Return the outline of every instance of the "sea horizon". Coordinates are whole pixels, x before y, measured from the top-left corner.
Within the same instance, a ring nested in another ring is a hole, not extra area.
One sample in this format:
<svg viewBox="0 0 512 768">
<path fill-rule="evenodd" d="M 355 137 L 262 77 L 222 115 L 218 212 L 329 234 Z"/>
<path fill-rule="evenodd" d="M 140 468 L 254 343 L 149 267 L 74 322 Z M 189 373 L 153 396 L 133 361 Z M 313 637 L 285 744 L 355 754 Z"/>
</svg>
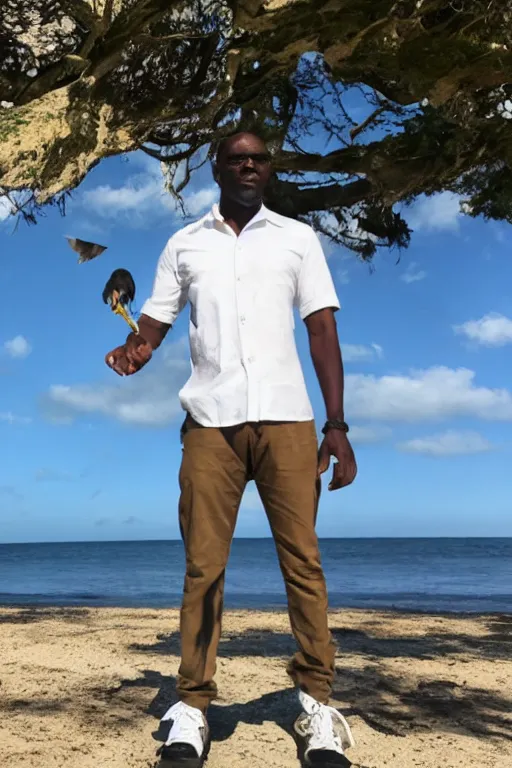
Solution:
<svg viewBox="0 0 512 768">
<path fill-rule="evenodd" d="M 321 538 L 319 542 L 321 557 L 327 583 L 331 608 L 356 608 L 454 612 L 512 612 L 512 537 L 360 537 L 356 538 Z M 0 605 L 110 606 L 121 607 L 178 607 L 181 603 L 185 566 L 184 548 L 180 539 L 146 540 L 12 543 L 0 545 Z M 250 538 L 234 538 L 226 570 L 226 607 L 262 609 L 286 607 L 286 595 L 273 539 L 268 537 Z"/>
<path fill-rule="evenodd" d="M 508 535 L 479 535 L 457 536 L 438 535 L 420 536 L 338 536 L 331 537 L 325 536 L 318 536 L 318 541 L 360 541 L 401 540 L 421 541 L 434 540 L 505 540 L 512 539 L 512 534 Z M 31 541 L 0 541 L 0 546 L 51 544 L 70 544 L 133 543 L 156 542 L 182 542 L 181 538 L 170 538 L 151 537 L 147 538 L 136 538 L 130 539 L 126 538 L 98 539 L 54 539 Z M 233 540 L 244 541 L 273 541 L 272 536 L 235 536 Z"/>
</svg>

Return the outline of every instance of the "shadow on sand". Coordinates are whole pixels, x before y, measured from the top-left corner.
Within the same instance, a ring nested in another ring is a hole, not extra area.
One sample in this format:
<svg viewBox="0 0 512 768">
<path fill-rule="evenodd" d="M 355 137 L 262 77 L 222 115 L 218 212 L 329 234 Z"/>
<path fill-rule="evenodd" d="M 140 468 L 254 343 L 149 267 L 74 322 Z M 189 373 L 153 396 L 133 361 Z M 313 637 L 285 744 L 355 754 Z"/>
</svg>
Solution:
<svg viewBox="0 0 512 768">
<path fill-rule="evenodd" d="M 261 725 L 267 722 L 273 722 L 283 730 L 283 739 L 293 737 L 293 721 L 299 713 L 297 696 L 293 689 L 287 689 L 266 694 L 243 704 L 220 705 L 214 702 L 209 706 L 208 717 L 212 742 L 221 742 L 231 738 L 239 724 Z M 119 686 L 107 692 L 103 692 L 111 707 L 115 709 L 117 700 L 126 700 L 126 691 L 135 688 L 150 688 L 156 691 L 151 703 L 145 709 L 146 713 L 154 717 L 156 728 L 152 734 L 158 746 L 166 740 L 171 724 L 158 722 L 166 711 L 176 700 L 175 688 L 176 680 L 171 676 L 164 676 L 160 673 L 152 670 L 145 670 L 142 677 L 131 680 L 123 680 Z M 298 762 L 303 765 L 302 744 L 295 740 L 295 746 Z M 165 762 L 156 761 L 155 766 L 160 765 L 164 768 Z M 347 759 L 344 765 L 348 768 L 352 763 Z M 293 750 L 293 741 L 289 741 Z"/>
<path fill-rule="evenodd" d="M 342 714 L 359 716 L 372 728 L 386 734 L 404 736 L 412 732 L 455 732 L 477 737 L 512 740 L 512 700 L 508 691 L 499 694 L 473 686 L 470 679 L 460 685 L 448 679 L 418 680 L 417 676 L 394 676 L 386 666 L 386 660 L 400 657 L 421 660 L 446 659 L 451 665 L 468 663 L 471 659 L 508 660 L 512 659 L 512 615 L 484 617 L 486 633 L 482 638 L 462 633 L 433 632 L 419 637 L 378 637 L 361 630 L 338 629 L 333 632 L 341 652 L 333 694 L 334 703 L 343 703 Z M 239 723 L 260 724 L 264 721 L 274 721 L 288 733 L 298 709 L 294 691 L 286 690 L 264 695 L 248 703 L 226 706 L 212 705 L 209 713 L 213 740 L 228 739 Z M 250 630 L 239 634 L 226 633 L 221 641 L 218 655 L 225 658 L 244 657 L 286 658 L 295 651 L 294 639 L 288 634 L 263 630 Z M 124 685 L 144 685 L 158 690 L 147 711 L 159 719 L 175 699 L 173 678 L 164 678 L 157 672 L 147 671 L 141 681 L 125 681 Z M 132 645 L 131 649 L 137 653 L 179 655 L 179 635 L 174 633 L 159 636 L 156 643 L 148 645 Z M 353 667 L 343 663 L 343 653 L 365 659 L 366 663 Z"/>
<path fill-rule="evenodd" d="M 69 622 L 78 621 L 84 621 L 89 617 L 90 612 L 87 608 L 53 607 L 29 606 L 9 606 L 7 611 L 0 613 L 0 624 L 26 624 L 49 620 Z"/>
<path fill-rule="evenodd" d="M 416 674 L 394 673 L 389 661 L 395 658 L 415 660 L 443 660 L 447 669 L 477 660 L 510 660 L 512 656 L 512 616 L 485 616 L 481 623 L 487 632 L 482 636 L 472 636 L 452 629 L 449 633 L 432 631 L 422 636 L 389 637 L 378 615 L 373 622 L 365 622 L 365 629 L 333 629 L 340 651 L 332 701 L 345 716 L 359 716 L 371 729 L 398 737 L 418 732 L 453 733 L 507 743 L 512 741 L 512 701 L 510 691 L 495 692 L 476 687 L 470 677 L 459 685 L 452 681 L 448 671 L 444 677 L 420 679 Z M 155 719 L 154 743 L 167 737 L 158 722 L 164 713 L 175 701 L 175 680 L 151 668 L 151 655 L 179 655 L 179 636 L 174 634 L 158 636 L 154 644 L 128 646 L 139 661 L 147 657 L 148 664 L 142 675 L 124 680 L 112 688 L 99 687 L 82 692 L 78 700 L 18 700 L 0 703 L 0 711 L 32 713 L 37 718 L 63 710 L 74 710 L 86 724 L 108 726 L 120 733 L 138 720 L 144 712 Z M 293 722 L 299 710 L 295 691 L 288 689 L 266 694 L 242 704 L 212 703 L 209 713 L 213 741 L 223 741 L 229 738 L 240 723 L 258 725 L 271 720 L 283 730 L 283 739 L 290 739 Z M 248 657 L 247 665 L 257 671 L 257 658 L 286 658 L 296 650 L 293 638 L 285 633 L 251 629 L 239 634 L 225 633 L 218 654 L 225 658 Z M 11 622 L 37 621 L 43 618 L 81 620 L 82 611 L 41 609 L 8 615 Z"/>
<path fill-rule="evenodd" d="M 432 632 L 419 636 L 384 637 L 372 635 L 359 629 L 332 629 L 333 635 L 341 652 L 376 659 L 405 657 L 421 660 L 433 660 L 441 657 L 467 655 L 482 659 L 501 660 L 512 660 L 512 615 L 497 615 L 484 618 L 487 631 L 485 636 L 475 636 L 462 633 Z M 225 632 L 221 639 L 219 647 L 219 658 L 251 657 L 277 658 L 290 656 L 295 650 L 294 640 L 290 634 L 268 630 L 251 630 L 239 634 Z M 130 650 L 140 653 L 172 655 L 180 655 L 180 640 L 178 631 L 170 634 L 159 634 L 154 644 L 131 644 Z M 383 621 L 372 622 L 372 629 L 379 629 Z"/>
</svg>

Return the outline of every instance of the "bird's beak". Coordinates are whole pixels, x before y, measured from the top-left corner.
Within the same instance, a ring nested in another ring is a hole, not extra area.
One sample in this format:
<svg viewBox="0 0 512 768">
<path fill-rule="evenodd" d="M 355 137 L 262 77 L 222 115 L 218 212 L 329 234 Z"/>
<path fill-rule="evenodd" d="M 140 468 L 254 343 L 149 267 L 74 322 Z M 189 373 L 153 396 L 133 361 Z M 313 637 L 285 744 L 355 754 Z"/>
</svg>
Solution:
<svg viewBox="0 0 512 768">
<path fill-rule="evenodd" d="M 135 334 L 139 334 L 139 329 L 138 325 L 134 319 L 130 316 L 119 300 L 113 309 L 113 313 L 120 315 L 127 323 L 134 332 Z"/>
</svg>

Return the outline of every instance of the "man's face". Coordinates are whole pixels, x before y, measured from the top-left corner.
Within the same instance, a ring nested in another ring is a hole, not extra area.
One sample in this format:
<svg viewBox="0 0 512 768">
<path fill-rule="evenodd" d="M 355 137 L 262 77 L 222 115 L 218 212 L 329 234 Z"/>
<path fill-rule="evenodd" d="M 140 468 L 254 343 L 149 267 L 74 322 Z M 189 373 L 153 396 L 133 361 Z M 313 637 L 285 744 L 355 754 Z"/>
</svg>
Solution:
<svg viewBox="0 0 512 768">
<path fill-rule="evenodd" d="M 248 133 L 243 133 L 229 139 L 224 146 L 216 166 L 216 178 L 222 193 L 226 197 L 242 206 L 251 207 L 261 202 L 265 188 L 269 181 L 271 174 L 270 156 L 265 145 L 259 138 Z"/>
</svg>

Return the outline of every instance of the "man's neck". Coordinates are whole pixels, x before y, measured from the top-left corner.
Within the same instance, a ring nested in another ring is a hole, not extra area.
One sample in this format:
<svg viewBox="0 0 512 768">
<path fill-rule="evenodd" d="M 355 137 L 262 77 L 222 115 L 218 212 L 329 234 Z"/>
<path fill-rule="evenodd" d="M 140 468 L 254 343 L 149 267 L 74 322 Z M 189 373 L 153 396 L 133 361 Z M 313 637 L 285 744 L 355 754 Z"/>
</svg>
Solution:
<svg viewBox="0 0 512 768">
<path fill-rule="evenodd" d="M 219 207 L 220 212 L 225 221 L 234 231 L 238 236 L 243 229 L 259 211 L 262 205 L 261 200 L 251 207 L 243 206 L 231 200 L 221 196 Z"/>
</svg>

